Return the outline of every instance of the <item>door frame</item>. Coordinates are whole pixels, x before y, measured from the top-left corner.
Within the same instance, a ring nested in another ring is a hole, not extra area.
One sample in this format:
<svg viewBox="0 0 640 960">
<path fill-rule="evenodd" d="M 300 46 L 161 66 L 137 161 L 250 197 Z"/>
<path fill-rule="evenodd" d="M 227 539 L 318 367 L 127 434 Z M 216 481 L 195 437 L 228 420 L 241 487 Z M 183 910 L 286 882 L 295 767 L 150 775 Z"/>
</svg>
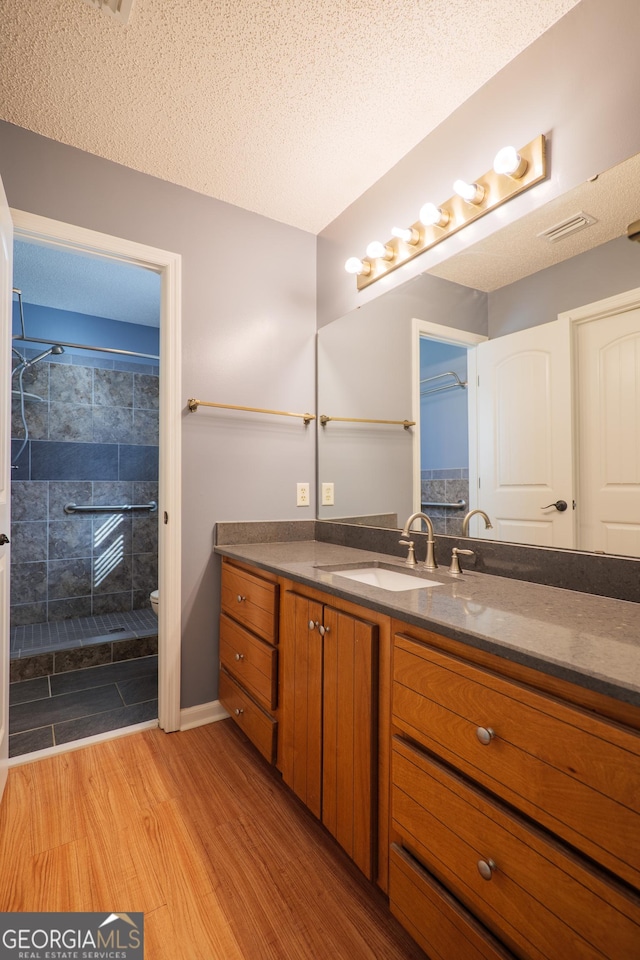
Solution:
<svg viewBox="0 0 640 960">
<path fill-rule="evenodd" d="M 413 494 L 414 512 L 421 511 L 421 441 L 420 366 L 420 338 L 425 337 L 467 348 L 467 375 L 469 439 L 469 511 L 477 505 L 477 482 L 471 482 L 477 475 L 477 437 L 476 433 L 477 383 L 475 347 L 480 343 L 486 341 L 489 337 L 417 318 L 412 318 L 411 345 L 412 390 L 412 420 L 416 422 L 413 434 Z"/>
<path fill-rule="evenodd" d="M 180 730 L 181 602 L 181 352 L 181 256 L 175 253 L 11 208 L 14 231 L 14 239 L 18 238 L 97 255 L 155 271 L 161 276 L 159 418 L 159 516 L 167 518 L 159 526 L 158 561 L 158 586 L 160 598 L 158 625 L 158 724 L 166 732 Z"/>
</svg>

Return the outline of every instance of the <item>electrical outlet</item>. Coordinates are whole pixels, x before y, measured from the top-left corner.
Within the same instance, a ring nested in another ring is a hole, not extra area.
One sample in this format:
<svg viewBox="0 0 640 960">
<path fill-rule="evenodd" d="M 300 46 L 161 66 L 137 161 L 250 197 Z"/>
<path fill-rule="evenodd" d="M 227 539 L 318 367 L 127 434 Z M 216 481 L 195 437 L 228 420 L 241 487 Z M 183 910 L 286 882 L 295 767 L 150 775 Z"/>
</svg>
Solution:
<svg viewBox="0 0 640 960">
<path fill-rule="evenodd" d="M 334 482 L 323 482 L 321 488 L 321 501 L 322 505 L 334 505 Z"/>
<path fill-rule="evenodd" d="M 297 506 L 308 507 L 310 504 L 310 486 L 308 482 L 303 482 L 301 483 L 297 483 Z"/>
</svg>

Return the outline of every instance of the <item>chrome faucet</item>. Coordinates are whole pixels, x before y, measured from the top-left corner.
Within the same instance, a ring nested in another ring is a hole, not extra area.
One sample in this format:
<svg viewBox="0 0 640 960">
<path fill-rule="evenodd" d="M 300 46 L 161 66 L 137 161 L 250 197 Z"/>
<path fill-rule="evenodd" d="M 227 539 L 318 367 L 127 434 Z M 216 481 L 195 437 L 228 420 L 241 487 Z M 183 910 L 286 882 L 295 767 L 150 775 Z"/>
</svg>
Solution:
<svg viewBox="0 0 640 960">
<path fill-rule="evenodd" d="M 408 538 L 410 529 L 415 520 L 422 519 L 426 524 L 428 536 L 426 558 L 424 562 L 424 569 L 431 571 L 437 569 L 437 563 L 435 557 L 435 545 L 433 524 L 430 518 L 425 514 L 421 512 L 416 512 L 407 519 L 402 532 L 402 539 Z"/>
<path fill-rule="evenodd" d="M 462 529 L 462 537 L 468 537 L 469 520 L 475 515 L 480 515 L 485 520 L 485 529 L 492 529 L 492 524 L 488 515 L 482 509 L 474 509 L 467 513 L 463 520 Z"/>
</svg>

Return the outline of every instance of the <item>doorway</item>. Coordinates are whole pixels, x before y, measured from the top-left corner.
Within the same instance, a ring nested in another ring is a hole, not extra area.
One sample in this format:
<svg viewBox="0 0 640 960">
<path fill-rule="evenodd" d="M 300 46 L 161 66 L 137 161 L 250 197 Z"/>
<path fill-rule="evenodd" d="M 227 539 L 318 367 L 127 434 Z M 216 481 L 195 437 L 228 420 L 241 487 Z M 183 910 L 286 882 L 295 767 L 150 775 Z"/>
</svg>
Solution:
<svg viewBox="0 0 640 960">
<path fill-rule="evenodd" d="M 16 241 L 35 243 L 96 260 L 152 272 L 159 282 L 160 306 L 160 361 L 155 371 L 160 374 L 159 409 L 159 489 L 154 513 L 158 518 L 158 568 L 156 584 L 159 590 L 158 643 L 159 672 L 158 687 L 158 723 L 167 731 L 178 729 L 180 724 L 179 680 L 180 636 L 180 457 L 180 257 L 175 254 L 12 210 Z M 93 581 L 107 578 L 125 538 L 116 536 L 96 566 L 94 558 Z M 92 363 L 85 364 L 93 380 L 97 376 L 103 383 L 110 378 L 95 372 L 101 369 L 97 353 L 93 352 Z M 104 528 L 101 534 L 106 540 L 119 525 L 116 513 L 108 513 L 104 518 L 111 530 Z M 141 387 L 149 387 L 150 382 L 143 378 L 154 376 L 141 370 L 139 378 Z M 70 356 L 76 366 L 83 368 L 83 358 Z M 40 365 L 58 360 L 52 356 L 40 360 Z M 150 496 L 146 501 L 142 496 L 141 506 L 150 505 L 154 498 Z M 69 749 L 73 742 L 65 747 L 61 746 L 52 749 Z M 40 344 L 30 343 L 31 348 L 38 348 Z M 136 493 L 147 493 L 141 486 Z M 148 519 L 152 513 L 150 509 L 145 512 Z M 62 348 L 73 354 L 73 348 Z M 146 418 L 141 409 L 141 422 Z M 42 352 L 49 348 L 42 344 Z"/>
</svg>

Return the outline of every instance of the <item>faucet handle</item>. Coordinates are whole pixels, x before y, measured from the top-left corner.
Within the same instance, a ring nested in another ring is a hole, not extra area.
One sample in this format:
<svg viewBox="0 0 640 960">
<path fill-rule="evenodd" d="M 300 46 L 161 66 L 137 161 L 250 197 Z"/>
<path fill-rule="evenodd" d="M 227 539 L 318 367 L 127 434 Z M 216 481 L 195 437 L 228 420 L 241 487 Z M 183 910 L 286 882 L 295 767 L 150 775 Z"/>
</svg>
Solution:
<svg viewBox="0 0 640 960">
<path fill-rule="evenodd" d="M 405 561 L 407 565 L 412 566 L 416 566 L 417 564 L 414 547 L 414 541 L 403 538 L 398 541 L 401 544 L 408 545 L 408 555 Z"/>
<path fill-rule="evenodd" d="M 454 547 L 452 553 L 451 563 L 449 569 L 449 573 L 455 575 L 461 574 L 462 572 L 459 561 L 459 555 L 471 556 L 474 555 L 474 551 L 469 549 L 465 549 Z"/>
</svg>

